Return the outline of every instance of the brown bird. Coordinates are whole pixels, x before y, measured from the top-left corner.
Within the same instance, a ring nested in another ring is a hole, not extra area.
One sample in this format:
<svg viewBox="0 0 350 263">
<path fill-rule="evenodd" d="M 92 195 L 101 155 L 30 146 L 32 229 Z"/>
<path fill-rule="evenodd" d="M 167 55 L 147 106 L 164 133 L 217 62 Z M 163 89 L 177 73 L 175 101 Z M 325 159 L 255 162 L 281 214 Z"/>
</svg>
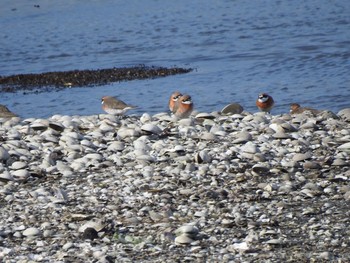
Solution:
<svg viewBox="0 0 350 263">
<path fill-rule="evenodd" d="M 0 104 L 0 118 L 8 118 L 17 117 L 17 115 L 13 113 L 5 106 Z"/>
<path fill-rule="evenodd" d="M 296 103 L 292 103 L 290 106 L 290 113 L 293 114 L 300 114 L 307 111 L 314 115 L 316 115 L 320 113 L 321 111 L 314 109 L 305 107 L 301 107 L 300 104 Z"/>
<path fill-rule="evenodd" d="M 189 95 L 185 94 L 186 95 L 182 95 L 178 100 L 176 109 L 175 113 L 174 113 L 176 117 L 181 118 L 188 118 L 192 112 L 193 110 L 194 105 Z"/>
<path fill-rule="evenodd" d="M 177 91 L 175 92 L 170 96 L 168 104 L 169 108 L 169 110 L 173 113 L 177 112 L 176 111 L 178 100 L 182 95 L 180 92 Z"/>
<path fill-rule="evenodd" d="M 262 111 L 266 112 L 270 112 L 273 106 L 274 106 L 274 102 L 273 98 L 269 95 L 265 93 L 261 93 L 260 95 L 259 93 L 258 99 L 256 101 L 256 106 Z"/>
<path fill-rule="evenodd" d="M 136 107 L 136 106 L 129 105 L 124 102 L 123 101 L 111 96 L 103 96 L 101 100 L 102 105 L 102 109 L 109 114 L 116 115 L 124 115 L 128 110 L 137 108 Z"/>
</svg>

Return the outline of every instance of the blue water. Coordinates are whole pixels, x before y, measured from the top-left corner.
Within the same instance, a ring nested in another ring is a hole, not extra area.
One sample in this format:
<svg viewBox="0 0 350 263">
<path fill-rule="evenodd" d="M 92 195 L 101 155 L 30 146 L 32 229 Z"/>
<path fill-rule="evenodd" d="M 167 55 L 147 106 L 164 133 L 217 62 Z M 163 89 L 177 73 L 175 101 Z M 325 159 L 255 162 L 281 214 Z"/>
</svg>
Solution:
<svg viewBox="0 0 350 263">
<path fill-rule="evenodd" d="M 247 111 L 256 112 L 255 100 L 259 92 L 266 92 L 274 97 L 276 105 L 271 113 L 277 114 L 288 112 L 290 102 L 297 102 L 305 106 L 335 111 L 350 106 L 350 1 L 305 0 L 284 1 L 262 0 L 248 1 L 242 0 L 204 1 L 200 0 L 188 1 L 183 0 L 171 1 L 149 0 L 145 1 L 79 0 L 34 0 L 30 1 L 2 0 L 0 11 L 0 76 L 15 74 L 132 66 L 140 64 L 169 67 L 173 66 L 196 68 L 192 73 L 162 78 L 115 83 L 103 86 L 66 89 L 61 91 L 36 94 L 10 93 L 0 93 L 0 104 L 5 104 L 14 112 L 23 117 L 48 117 L 54 114 L 85 115 L 102 113 L 100 99 L 104 95 L 115 95 L 127 102 L 140 107 L 132 113 L 140 114 L 147 112 L 152 114 L 167 110 L 167 101 L 172 91 L 177 90 L 191 94 L 197 110 L 209 112 L 220 109 L 230 102 L 239 102 Z"/>
</svg>

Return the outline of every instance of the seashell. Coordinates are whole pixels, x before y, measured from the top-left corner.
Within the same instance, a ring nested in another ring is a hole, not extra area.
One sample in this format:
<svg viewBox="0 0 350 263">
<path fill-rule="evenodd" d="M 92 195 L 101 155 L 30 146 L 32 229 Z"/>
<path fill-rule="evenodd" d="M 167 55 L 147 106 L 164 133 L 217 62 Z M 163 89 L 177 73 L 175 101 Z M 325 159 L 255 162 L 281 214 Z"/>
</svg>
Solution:
<svg viewBox="0 0 350 263">
<path fill-rule="evenodd" d="M 152 121 L 152 117 L 147 113 L 143 113 L 141 117 L 140 118 L 141 123 L 145 124 L 146 123 Z"/>
<path fill-rule="evenodd" d="M 184 126 L 193 126 L 194 124 L 193 119 L 189 118 L 186 118 L 178 120 L 179 125 Z"/>
<path fill-rule="evenodd" d="M 102 231 L 105 227 L 105 226 L 102 222 L 101 220 L 97 220 L 95 221 L 89 221 L 87 222 L 78 229 L 78 231 L 82 233 L 88 228 L 92 228 L 96 230 L 98 232 Z"/>
<path fill-rule="evenodd" d="M 241 133 L 240 131 L 237 135 L 233 136 L 238 139 L 233 140 L 232 143 L 237 144 L 241 143 L 245 143 L 252 140 L 252 136 L 249 132 L 243 131 Z"/>
<path fill-rule="evenodd" d="M 287 167 L 289 168 L 298 167 L 298 166 L 297 162 L 293 161 L 287 161 L 283 159 L 280 163 L 282 167 Z"/>
<path fill-rule="evenodd" d="M 212 119 L 196 119 L 198 120 L 202 120 L 202 125 L 208 130 L 210 130 L 212 126 L 216 125 L 216 122 Z"/>
<path fill-rule="evenodd" d="M 269 173 L 270 169 L 270 168 L 264 165 L 260 164 L 255 164 L 252 168 L 253 172 L 257 174 L 258 175 L 265 175 Z"/>
<path fill-rule="evenodd" d="M 320 191 L 309 189 L 303 189 L 299 192 L 303 195 L 307 197 L 312 198 L 318 195 L 320 195 Z M 304 213 L 307 214 L 309 213 Z"/>
<path fill-rule="evenodd" d="M 273 123 L 269 125 L 269 129 L 270 128 L 276 132 L 277 133 L 284 133 L 285 131 L 285 130 L 281 125 L 276 123 Z"/>
<path fill-rule="evenodd" d="M 175 145 L 174 149 L 173 150 L 173 151 L 178 152 L 185 152 L 185 148 L 181 145 Z"/>
<path fill-rule="evenodd" d="M 308 161 L 304 163 L 303 168 L 306 169 L 320 169 L 322 168 L 320 164 L 316 162 L 314 162 Z"/>
<path fill-rule="evenodd" d="M 211 158 L 207 151 L 205 150 L 203 150 L 201 151 L 197 153 L 196 153 L 194 158 L 196 163 L 200 164 L 201 163 L 209 163 L 211 162 Z"/>
<path fill-rule="evenodd" d="M 163 122 L 163 121 L 167 122 L 171 122 L 176 121 L 176 118 L 174 116 L 170 116 L 168 113 L 162 112 L 163 113 L 159 113 L 152 116 L 152 119 L 156 119 Z"/>
<path fill-rule="evenodd" d="M 267 241 L 264 243 L 271 245 L 280 245 L 284 243 L 282 239 L 272 239 Z"/>
<path fill-rule="evenodd" d="M 71 220 L 76 221 L 82 221 L 90 219 L 94 216 L 91 215 L 81 214 L 71 214 L 70 216 Z"/>
<path fill-rule="evenodd" d="M 340 110 L 337 115 L 341 117 L 343 119 L 347 121 L 350 121 L 350 108 L 347 108 Z"/>
<path fill-rule="evenodd" d="M 141 130 L 149 133 L 158 135 L 162 133 L 162 128 L 161 130 L 158 126 L 151 123 L 147 123 L 141 126 Z"/>
<path fill-rule="evenodd" d="M 62 246 L 62 250 L 66 251 L 75 246 L 74 245 L 72 242 L 68 242 L 66 243 Z"/>
<path fill-rule="evenodd" d="M 29 227 L 31 228 L 26 228 L 28 229 L 24 230 L 22 234 L 25 236 L 29 237 L 32 236 L 36 236 L 40 235 L 41 231 L 37 228 L 33 227 Z"/>
<path fill-rule="evenodd" d="M 281 124 L 281 126 L 285 131 L 292 132 L 296 132 L 297 130 L 297 128 L 290 124 L 291 123 L 285 122 Z"/>
<path fill-rule="evenodd" d="M 19 161 L 15 161 L 17 162 L 13 162 L 11 166 L 11 169 L 15 170 L 19 170 L 24 168 L 27 167 L 27 163 Z"/>
<path fill-rule="evenodd" d="M 123 151 L 125 147 L 125 144 L 123 142 L 117 141 L 113 141 L 115 142 L 110 143 L 107 148 L 107 151 L 116 152 Z"/>
<path fill-rule="evenodd" d="M 124 139 L 128 137 L 138 137 L 140 135 L 139 132 L 134 129 L 130 128 L 120 128 L 117 133 L 118 137 L 121 137 L 119 138 Z"/>
<path fill-rule="evenodd" d="M 97 153 L 90 153 L 84 156 L 86 157 L 84 158 L 92 160 L 101 161 L 103 160 L 103 156 L 101 154 Z"/>
<path fill-rule="evenodd" d="M 280 139 L 287 139 L 292 137 L 284 132 L 277 132 L 271 136 L 275 137 L 273 138 Z"/>
<path fill-rule="evenodd" d="M 194 117 L 197 119 L 215 119 L 215 116 L 211 114 L 207 113 L 199 113 Z"/>
<path fill-rule="evenodd" d="M 67 138 L 78 140 L 82 140 L 83 138 L 83 137 L 80 133 L 72 131 L 68 131 L 70 132 L 65 132 L 63 136 L 60 138 L 64 137 L 63 138 L 69 139 Z"/>
<path fill-rule="evenodd" d="M 140 155 L 136 156 L 136 159 L 140 161 L 153 162 L 157 161 L 156 160 L 155 158 L 149 155 L 145 154 L 144 155 Z"/>
<path fill-rule="evenodd" d="M 21 135 L 19 132 L 20 131 L 14 130 L 10 130 L 7 134 L 7 138 L 11 140 L 20 140 L 22 136 Z"/>
<path fill-rule="evenodd" d="M 308 152 L 304 153 L 297 153 L 293 156 L 292 160 L 296 162 L 303 161 L 311 158 L 312 157 L 312 153 L 311 152 Z"/>
<path fill-rule="evenodd" d="M 113 132 L 115 129 L 115 127 L 105 122 L 104 122 L 99 126 L 99 130 L 103 133 L 109 132 Z"/>
<path fill-rule="evenodd" d="M 233 249 L 239 251 L 243 252 L 249 250 L 249 246 L 248 246 L 247 242 L 243 242 L 239 243 L 234 243 L 232 246 Z"/>
<path fill-rule="evenodd" d="M 12 171 L 12 173 L 11 173 L 13 177 L 20 180 L 24 180 L 28 178 L 30 175 L 30 173 L 25 169 L 22 169 L 18 170 Z"/>
<path fill-rule="evenodd" d="M 234 226 L 235 225 L 235 221 L 230 219 L 224 218 L 221 222 L 221 224 L 225 227 L 229 227 L 229 228 Z"/>
<path fill-rule="evenodd" d="M 345 151 L 350 151 L 350 142 L 346 143 L 345 143 L 337 147 L 338 150 Z M 0 152 L 0 160 L 1 158 L 1 151 Z M 0 149 L 1 150 L 1 147 Z"/>
<path fill-rule="evenodd" d="M 65 126 L 60 123 L 56 122 L 50 122 L 49 125 L 50 128 L 54 130 L 59 132 L 63 132 L 65 128 Z"/>
<path fill-rule="evenodd" d="M 309 121 L 305 123 L 300 126 L 300 129 L 311 129 L 313 130 L 317 128 L 317 127 L 314 121 Z"/>
<path fill-rule="evenodd" d="M 59 141 L 59 139 L 58 138 L 51 135 L 45 134 L 44 136 L 42 133 L 43 139 L 43 141 L 47 142 L 58 143 Z"/>
<path fill-rule="evenodd" d="M 135 149 L 137 149 L 145 151 L 150 151 L 152 149 L 146 142 L 145 137 L 140 137 L 140 138 L 134 141 L 133 144 Z"/>
<path fill-rule="evenodd" d="M 236 103 L 231 103 L 227 105 L 221 110 L 222 115 L 223 114 L 230 115 L 236 114 L 239 114 L 243 112 L 244 109 L 243 108 L 240 104 Z"/>
<path fill-rule="evenodd" d="M 68 200 L 68 196 L 66 192 L 67 191 L 62 190 L 64 189 L 53 187 L 54 193 L 56 197 L 57 198 L 62 201 L 67 202 Z"/>
<path fill-rule="evenodd" d="M 1 145 L 0 147 L 0 159 L 1 161 L 5 161 L 9 159 L 10 157 L 10 155 L 6 149 L 4 149 Z"/>
<path fill-rule="evenodd" d="M 188 236 L 186 235 L 179 235 L 181 236 L 177 236 L 175 239 L 175 244 L 178 245 L 187 245 L 193 242 L 194 242 L 194 240 Z"/>
<path fill-rule="evenodd" d="M 30 125 L 30 129 L 31 128 L 34 130 L 38 131 L 42 131 L 47 129 L 49 125 L 49 122 L 47 121 L 39 120 L 35 122 Z"/>
<path fill-rule="evenodd" d="M 184 234 L 188 236 L 195 237 L 199 232 L 198 228 L 196 226 L 190 225 L 184 225 L 180 227 L 175 231 L 175 233 L 177 236 L 181 235 L 185 235 Z"/>
<path fill-rule="evenodd" d="M 14 179 L 12 175 L 7 171 L 4 171 L 4 172 L 0 174 L 0 181 L 4 182 L 13 181 Z"/>
<path fill-rule="evenodd" d="M 213 133 L 209 132 L 204 132 L 200 135 L 200 139 L 209 141 L 216 140 L 217 138 Z"/>
<path fill-rule="evenodd" d="M 319 114 L 317 119 L 321 119 L 325 120 L 330 119 L 339 119 L 339 117 L 334 113 L 331 111 L 325 110 L 320 113 Z"/>
<path fill-rule="evenodd" d="M 253 115 L 252 123 L 253 122 L 260 124 L 265 124 L 269 123 L 269 120 L 268 120 L 265 112 L 258 112 Z"/>
<path fill-rule="evenodd" d="M 344 166 L 348 165 L 348 163 L 342 159 L 336 158 L 338 159 L 336 159 L 332 162 L 332 166 Z"/>
<path fill-rule="evenodd" d="M 240 148 L 242 152 L 254 154 L 260 152 L 256 144 L 252 142 L 248 142 L 246 143 L 242 146 Z"/>
</svg>

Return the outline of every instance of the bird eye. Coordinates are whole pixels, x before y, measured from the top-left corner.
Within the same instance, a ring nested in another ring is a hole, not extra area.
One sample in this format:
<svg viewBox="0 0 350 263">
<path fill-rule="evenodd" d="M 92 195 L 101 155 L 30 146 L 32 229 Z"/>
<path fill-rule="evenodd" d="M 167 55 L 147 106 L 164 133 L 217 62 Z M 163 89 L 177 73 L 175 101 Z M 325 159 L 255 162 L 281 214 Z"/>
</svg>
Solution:
<svg viewBox="0 0 350 263">
<path fill-rule="evenodd" d="M 191 103 L 191 98 L 189 98 L 182 101 L 184 104 L 191 104 L 192 102 Z"/>
</svg>

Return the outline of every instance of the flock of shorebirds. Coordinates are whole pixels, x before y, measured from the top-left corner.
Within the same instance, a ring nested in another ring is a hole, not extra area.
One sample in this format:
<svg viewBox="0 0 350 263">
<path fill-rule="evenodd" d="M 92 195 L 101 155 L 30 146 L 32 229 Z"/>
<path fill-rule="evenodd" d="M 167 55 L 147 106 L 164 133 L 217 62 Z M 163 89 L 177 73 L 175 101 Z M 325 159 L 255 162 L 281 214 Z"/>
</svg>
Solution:
<svg viewBox="0 0 350 263">
<path fill-rule="evenodd" d="M 192 100 L 190 95 L 182 94 L 177 91 L 170 96 L 168 104 L 169 109 L 173 115 L 180 119 L 184 118 L 188 118 L 191 114 L 194 108 L 194 104 Z M 109 96 L 104 96 L 101 100 L 102 104 L 102 108 L 107 114 L 122 116 L 129 110 L 137 108 L 136 106 L 130 105 L 119 99 L 115 97 Z M 270 112 L 274 105 L 273 97 L 265 93 L 260 93 L 256 101 L 256 105 L 258 109 L 264 112 Z M 303 112 L 308 111 L 315 115 L 319 113 L 320 111 L 314 109 L 301 107 L 298 103 L 292 103 L 290 107 L 290 114 L 298 114 Z M 0 118 L 6 118 L 17 117 L 17 115 L 13 113 L 5 106 L 0 104 Z M 243 107 L 236 103 L 226 105 L 227 112 L 224 113 L 239 113 L 243 111 Z M 234 109 L 237 111 L 237 107 L 240 112 L 230 112 L 230 109 Z"/>
<path fill-rule="evenodd" d="M 175 91 L 170 97 L 168 103 L 169 110 L 173 114 L 178 118 L 188 118 L 191 114 L 194 108 L 194 104 L 192 100 L 190 95 Z M 114 97 L 108 96 L 102 97 L 102 109 L 109 114 L 116 115 L 124 115 L 128 110 L 137 108 L 135 106 L 126 104 L 125 102 Z M 256 101 L 256 105 L 258 109 L 264 112 L 270 112 L 274 105 L 274 100 L 271 96 L 266 93 L 260 93 Z M 318 114 L 320 111 L 314 109 L 301 107 L 298 103 L 292 103 L 290 106 L 290 114 L 297 114 L 301 113 L 305 111 L 309 111 L 313 114 Z M 243 111 L 243 107 L 236 103 L 230 104 L 225 108 L 229 109 L 232 105 L 236 106 L 231 108 L 237 109 L 237 104 L 241 112 Z"/>
</svg>

